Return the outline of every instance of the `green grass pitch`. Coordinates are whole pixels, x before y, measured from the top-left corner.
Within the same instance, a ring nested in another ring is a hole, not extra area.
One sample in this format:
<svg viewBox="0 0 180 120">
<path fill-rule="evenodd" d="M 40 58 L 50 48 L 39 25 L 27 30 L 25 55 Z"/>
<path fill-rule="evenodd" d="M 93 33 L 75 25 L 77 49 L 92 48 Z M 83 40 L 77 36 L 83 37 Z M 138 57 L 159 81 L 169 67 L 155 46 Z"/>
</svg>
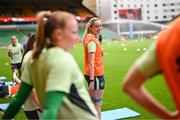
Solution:
<svg viewBox="0 0 180 120">
<path fill-rule="evenodd" d="M 148 112 L 141 107 L 122 91 L 122 83 L 123 79 L 129 68 L 135 61 L 137 57 L 138 57 L 144 52 L 143 49 L 145 48 L 147 49 L 149 45 L 153 42 L 153 40 L 147 39 L 142 39 L 140 40 L 119 41 L 115 41 L 109 42 L 107 41 L 103 42 L 104 59 L 105 69 L 105 81 L 106 79 L 105 88 L 105 94 L 104 94 L 102 110 L 104 111 L 107 110 L 115 109 L 123 107 L 127 107 L 141 114 L 140 116 L 132 118 L 127 118 L 130 119 L 158 119 L 158 118 Z M 151 79 L 146 82 L 146 86 L 151 93 L 163 104 L 171 111 L 175 110 L 175 107 L 170 96 L 170 94 L 163 78 L 161 75 L 159 75 Z M 11 79 L 11 73 L 9 59 L 7 55 L 7 50 L 2 48 L 1 50 L 0 48 L 0 76 L 6 76 L 10 81 Z M 82 71 L 83 71 L 83 50 L 82 43 L 80 43 L 74 49 L 70 51 L 73 55 L 77 61 Z M 26 118 L 22 109 L 15 118 L 17 119 L 26 119 Z M 8 98 L 0 98 L 0 103 L 3 103 L 10 102 L 11 98 L 7 99 Z M 136 51 L 139 47 L 140 51 Z"/>
</svg>

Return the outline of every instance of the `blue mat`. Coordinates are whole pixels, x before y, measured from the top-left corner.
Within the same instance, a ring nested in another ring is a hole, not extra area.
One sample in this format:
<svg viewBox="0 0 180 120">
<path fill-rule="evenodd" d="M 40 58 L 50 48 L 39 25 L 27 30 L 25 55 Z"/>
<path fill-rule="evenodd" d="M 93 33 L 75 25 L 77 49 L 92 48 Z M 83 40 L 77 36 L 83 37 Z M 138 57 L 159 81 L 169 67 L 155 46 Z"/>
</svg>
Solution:
<svg viewBox="0 0 180 120">
<path fill-rule="evenodd" d="M 10 82 L 5 82 L 5 85 L 14 85 L 15 82 L 9 81 Z"/>
<path fill-rule="evenodd" d="M 6 110 L 10 103 L 2 103 L 4 104 L 0 104 L 0 109 Z M 22 108 L 24 107 L 23 105 Z"/>
<path fill-rule="evenodd" d="M 9 104 L 10 103 L 2 103 L 4 104 L 0 104 L 0 109 L 4 109 L 3 110 L 7 109 L 7 108 Z"/>
<path fill-rule="evenodd" d="M 139 116 L 141 114 L 139 113 L 138 113 L 128 108 L 125 107 L 123 108 L 112 110 L 110 110 L 102 112 L 102 120 L 113 120 L 126 118 L 131 117 Z"/>
<path fill-rule="evenodd" d="M 16 83 L 11 81 L 7 82 L 1 81 L 0 79 L 0 86 L 7 85 L 15 85 Z"/>
<path fill-rule="evenodd" d="M 9 82 L 5 82 L 3 81 L 7 79 L 7 78 L 3 76 L 0 76 L 0 86 L 5 85 L 14 85 L 14 82 L 10 81 Z"/>
<path fill-rule="evenodd" d="M 7 78 L 3 76 L 0 76 L 0 81 L 6 80 Z"/>
<path fill-rule="evenodd" d="M 123 108 L 112 110 L 110 110 L 102 112 L 102 120 L 113 120 L 126 118 L 133 117 L 141 115 L 140 114 L 128 108 L 125 107 Z M 9 104 L 10 103 L 3 103 L 5 104 L 0 104 L 0 108 L 4 110 L 7 109 L 7 108 Z"/>
</svg>

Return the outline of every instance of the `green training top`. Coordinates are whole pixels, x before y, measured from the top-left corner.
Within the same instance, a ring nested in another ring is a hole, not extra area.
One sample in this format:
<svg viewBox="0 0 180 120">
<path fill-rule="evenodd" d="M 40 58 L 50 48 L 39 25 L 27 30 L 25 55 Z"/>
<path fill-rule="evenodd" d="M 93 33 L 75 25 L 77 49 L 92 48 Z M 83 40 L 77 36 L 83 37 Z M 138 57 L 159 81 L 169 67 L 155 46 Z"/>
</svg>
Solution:
<svg viewBox="0 0 180 120">
<path fill-rule="evenodd" d="M 39 108 L 35 103 L 32 97 L 31 98 L 31 94 L 28 99 L 26 101 L 24 105 L 24 111 L 31 111 L 39 109 Z M 27 54 L 27 55 L 26 59 L 24 59 L 22 64 L 21 71 L 25 68 L 24 67 L 28 60 L 32 51 L 29 51 Z"/>
<path fill-rule="evenodd" d="M 8 45 L 10 46 L 8 47 L 12 49 L 12 53 L 11 62 L 12 64 L 21 63 L 21 62 L 23 55 L 23 46 L 19 43 L 18 42 L 16 46 L 11 45 L 13 44 Z"/>
<path fill-rule="evenodd" d="M 33 85 L 36 90 L 39 100 L 42 106 L 44 106 L 45 98 L 45 94 L 46 92 L 57 91 L 63 92 L 67 94 L 64 98 L 63 101 L 62 106 L 58 115 L 58 119 L 77 119 L 96 120 L 97 118 L 97 113 L 88 93 L 85 87 L 84 82 L 84 77 L 79 68 L 72 55 L 60 48 L 54 48 L 56 47 L 48 49 L 49 50 L 44 49 L 38 59 L 33 60 L 32 58 L 28 59 L 27 64 L 25 64 L 21 79 L 26 83 L 30 85 Z M 30 55 L 31 57 L 31 53 L 27 53 Z"/>
</svg>

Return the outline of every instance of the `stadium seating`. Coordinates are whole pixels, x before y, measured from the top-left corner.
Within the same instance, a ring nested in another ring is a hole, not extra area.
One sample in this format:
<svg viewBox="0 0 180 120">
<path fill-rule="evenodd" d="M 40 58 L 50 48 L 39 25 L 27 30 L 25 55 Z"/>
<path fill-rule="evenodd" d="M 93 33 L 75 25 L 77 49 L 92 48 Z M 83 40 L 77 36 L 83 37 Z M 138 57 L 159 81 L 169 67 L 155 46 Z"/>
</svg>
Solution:
<svg viewBox="0 0 180 120">
<path fill-rule="evenodd" d="M 50 10 L 52 11 L 57 10 L 68 11 L 78 16 L 83 16 L 81 15 L 90 16 L 95 16 L 95 13 L 94 13 L 87 8 L 81 3 L 83 1 L 81 0 L 67 0 L 65 1 L 63 0 L 51 2 L 47 0 L 34 1 L 20 2 L 13 2 L 2 0 L 0 2 L 0 17 L 34 17 L 38 11 L 46 10 Z"/>
<path fill-rule="evenodd" d="M 6 46 L 11 43 L 10 39 L 12 35 L 16 35 L 18 39 L 19 42 L 22 43 L 24 42 L 25 37 L 28 33 L 32 33 L 35 32 L 35 29 L 24 29 L 18 30 L 20 29 L 16 29 L 12 30 L 1 30 L 0 33 L 0 47 L 2 46 Z M 113 39 L 117 38 L 117 34 L 109 29 L 104 27 L 102 31 L 102 35 L 103 39 Z M 82 39 L 82 37 L 84 32 L 84 28 L 82 27 L 80 27 L 79 30 L 79 34 Z"/>
<path fill-rule="evenodd" d="M 10 44 L 11 42 L 11 37 L 12 35 L 16 35 L 19 42 L 22 43 L 23 43 L 24 40 L 26 35 L 29 33 L 35 32 L 35 30 L 7 30 L 3 31 L 0 31 L 0 48 L 2 46 L 6 46 Z"/>
<path fill-rule="evenodd" d="M 34 19 L 37 12 L 43 10 L 50 10 L 52 11 L 57 10 L 68 11 L 76 15 L 77 16 L 77 20 L 81 23 L 79 33 L 80 37 L 82 38 L 84 31 L 85 21 L 86 23 L 89 18 L 89 17 L 96 16 L 92 11 L 87 8 L 82 4 L 82 0 L 54 0 L 54 2 L 48 1 L 49 0 L 32 1 L 22 2 L 24 1 L 18 2 L 11 2 L 11 0 L 7 1 L 5 0 L 1 0 L 0 3 L 0 25 L 5 25 L 1 27 L 0 28 L 0 46 L 6 46 L 10 43 L 10 39 L 12 35 L 16 35 L 20 43 L 22 43 L 24 39 L 26 34 L 30 32 L 35 32 L 35 26 L 32 31 L 32 27 L 25 26 L 25 24 L 31 25 L 29 23 L 34 24 L 32 25 L 36 26 Z M 103 39 L 112 39 L 118 37 L 115 33 L 108 29 L 104 28 L 102 34 Z M 33 20 L 31 22 L 27 22 L 31 20 Z M 10 25 L 7 28 L 6 25 Z M 26 30 L 27 28 L 31 30 Z"/>
</svg>

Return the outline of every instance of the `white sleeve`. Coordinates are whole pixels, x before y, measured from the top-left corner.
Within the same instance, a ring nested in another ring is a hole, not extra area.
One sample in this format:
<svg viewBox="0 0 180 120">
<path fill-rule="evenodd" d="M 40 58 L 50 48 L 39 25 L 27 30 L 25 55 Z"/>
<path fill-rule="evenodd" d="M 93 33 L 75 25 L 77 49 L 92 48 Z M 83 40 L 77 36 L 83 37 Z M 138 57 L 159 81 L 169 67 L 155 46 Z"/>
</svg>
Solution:
<svg viewBox="0 0 180 120">
<path fill-rule="evenodd" d="M 156 45 L 154 42 L 147 51 L 139 58 L 137 60 L 135 63 L 136 66 L 141 73 L 147 77 L 149 77 L 154 74 L 158 72 L 159 72 L 160 68 L 158 62 L 157 63 L 156 49 Z"/>
</svg>

